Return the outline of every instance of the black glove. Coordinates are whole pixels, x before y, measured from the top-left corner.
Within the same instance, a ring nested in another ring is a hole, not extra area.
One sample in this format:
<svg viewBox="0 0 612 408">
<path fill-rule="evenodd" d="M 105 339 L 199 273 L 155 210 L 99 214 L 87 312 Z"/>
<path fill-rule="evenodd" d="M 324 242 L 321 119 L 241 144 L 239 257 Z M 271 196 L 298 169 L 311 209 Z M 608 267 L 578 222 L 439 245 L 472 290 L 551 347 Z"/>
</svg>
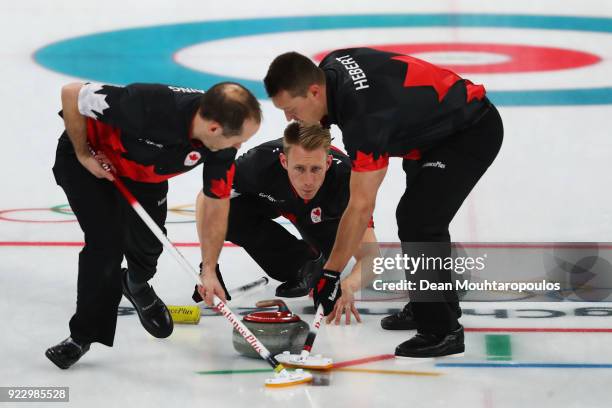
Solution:
<svg viewBox="0 0 612 408">
<path fill-rule="evenodd" d="M 322 275 L 318 283 L 313 289 L 313 294 L 315 311 L 320 303 L 323 307 L 325 316 L 329 315 L 333 310 L 337 300 L 341 297 L 342 292 L 340 284 L 340 274 L 339 272 L 323 269 Z"/>
<path fill-rule="evenodd" d="M 226 298 L 227 302 L 231 300 L 231 297 L 224 283 L 220 270 L 218 263 L 216 266 L 216 275 L 225 293 Z M 198 291 L 198 285 L 195 285 L 194 292 L 192 296 L 192 299 L 197 303 L 203 301 L 203 300 Z M 202 273 L 202 263 L 199 264 L 200 274 Z"/>
</svg>

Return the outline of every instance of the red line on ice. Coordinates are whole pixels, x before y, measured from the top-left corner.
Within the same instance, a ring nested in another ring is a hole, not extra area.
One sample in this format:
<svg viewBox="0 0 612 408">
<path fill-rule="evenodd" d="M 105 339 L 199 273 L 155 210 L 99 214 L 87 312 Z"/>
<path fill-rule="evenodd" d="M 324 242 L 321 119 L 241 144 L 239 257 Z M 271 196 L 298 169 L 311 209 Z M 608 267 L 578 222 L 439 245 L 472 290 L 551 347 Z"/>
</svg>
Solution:
<svg viewBox="0 0 612 408">
<path fill-rule="evenodd" d="M 0 241 L 0 246 L 11 247 L 80 247 L 84 245 L 84 242 L 73 242 L 69 241 L 65 242 L 57 241 L 59 242 L 49 241 Z M 195 242 L 175 242 L 174 245 L 178 247 L 199 247 L 199 243 Z M 229 242 L 224 243 L 224 247 L 237 247 L 237 245 Z"/>
<path fill-rule="evenodd" d="M 465 328 L 464 330 L 467 332 L 498 332 L 529 333 L 534 332 L 557 333 L 612 333 L 612 328 Z"/>
<path fill-rule="evenodd" d="M 369 357 L 359 359 L 349 360 L 341 362 L 334 363 L 333 366 L 334 369 L 364 364 L 372 362 L 382 361 L 392 359 L 395 357 L 393 354 L 385 354 Z"/>
</svg>

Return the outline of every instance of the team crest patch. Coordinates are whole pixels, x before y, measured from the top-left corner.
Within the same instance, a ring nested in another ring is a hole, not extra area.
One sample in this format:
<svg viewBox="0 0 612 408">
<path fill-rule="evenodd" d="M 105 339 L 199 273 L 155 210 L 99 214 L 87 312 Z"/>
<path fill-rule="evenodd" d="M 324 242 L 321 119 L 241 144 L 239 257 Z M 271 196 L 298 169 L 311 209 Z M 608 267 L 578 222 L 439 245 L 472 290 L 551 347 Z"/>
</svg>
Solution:
<svg viewBox="0 0 612 408">
<path fill-rule="evenodd" d="M 198 162 L 201 158 L 201 154 L 196 151 L 194 151 L 189 153 L 185 159 L 184 164 L 186 166 L 193 166 L 198 163 Z"/>
<path fill-rule="evenodd" d="M 320 207 L 315 207 L 317 208 L 312 209 L 311 214 L 311 219 L 313 223 L 320 223 L 322 220 L 322 211 Z"/>
</svg>

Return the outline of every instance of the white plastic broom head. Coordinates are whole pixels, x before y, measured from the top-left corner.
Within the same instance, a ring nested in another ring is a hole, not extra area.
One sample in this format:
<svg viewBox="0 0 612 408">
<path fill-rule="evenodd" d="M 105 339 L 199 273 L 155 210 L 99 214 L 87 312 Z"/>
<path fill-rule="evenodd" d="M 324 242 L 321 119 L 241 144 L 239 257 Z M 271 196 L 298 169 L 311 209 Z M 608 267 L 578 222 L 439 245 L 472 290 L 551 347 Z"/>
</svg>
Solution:
<svg viewBox="0 0 612 408">
<path fill-rule="evenodd" d="M 289 371 L 284 369 L 279 372 L 275 373 L 272 378 L 266 379 L 265 384 L 266 387 L 277 388 L 286 387 L 312 382 L 313 378 L 312 374 L 307 371 L 301 369 L 297 369 L 294 371 Z"/>
<path fill-rule="evenodd" d="M 315 370 L 327 370 L 333 368 L 333 359 L 324 357 L 320 355 L 314 355 L 292 354 L 288 351 L 282 353 L 275 356 L 276 360 L 287 367 L 296 368 L 303 368 Z"/>
</svg>

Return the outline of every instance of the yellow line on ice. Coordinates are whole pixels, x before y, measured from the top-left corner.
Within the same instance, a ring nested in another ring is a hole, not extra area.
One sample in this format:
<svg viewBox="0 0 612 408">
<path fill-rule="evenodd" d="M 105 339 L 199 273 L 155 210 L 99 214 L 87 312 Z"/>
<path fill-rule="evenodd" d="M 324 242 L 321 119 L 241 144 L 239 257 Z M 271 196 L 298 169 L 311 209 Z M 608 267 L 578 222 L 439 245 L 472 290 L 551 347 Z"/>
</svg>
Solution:
<svg viewBox="0 0 612 408">
<path fill-rule="evenodd" d="M 332 371 L 337 371 L 356 372 L 378 374 L 406 375 L 419 376 L 440 376 L 444 373 L 436 372 L 416 371 L 394 370 L 371 369 L 349 368 L 338 368 L 336 369 L 332 369 Z"/>
</svg>

